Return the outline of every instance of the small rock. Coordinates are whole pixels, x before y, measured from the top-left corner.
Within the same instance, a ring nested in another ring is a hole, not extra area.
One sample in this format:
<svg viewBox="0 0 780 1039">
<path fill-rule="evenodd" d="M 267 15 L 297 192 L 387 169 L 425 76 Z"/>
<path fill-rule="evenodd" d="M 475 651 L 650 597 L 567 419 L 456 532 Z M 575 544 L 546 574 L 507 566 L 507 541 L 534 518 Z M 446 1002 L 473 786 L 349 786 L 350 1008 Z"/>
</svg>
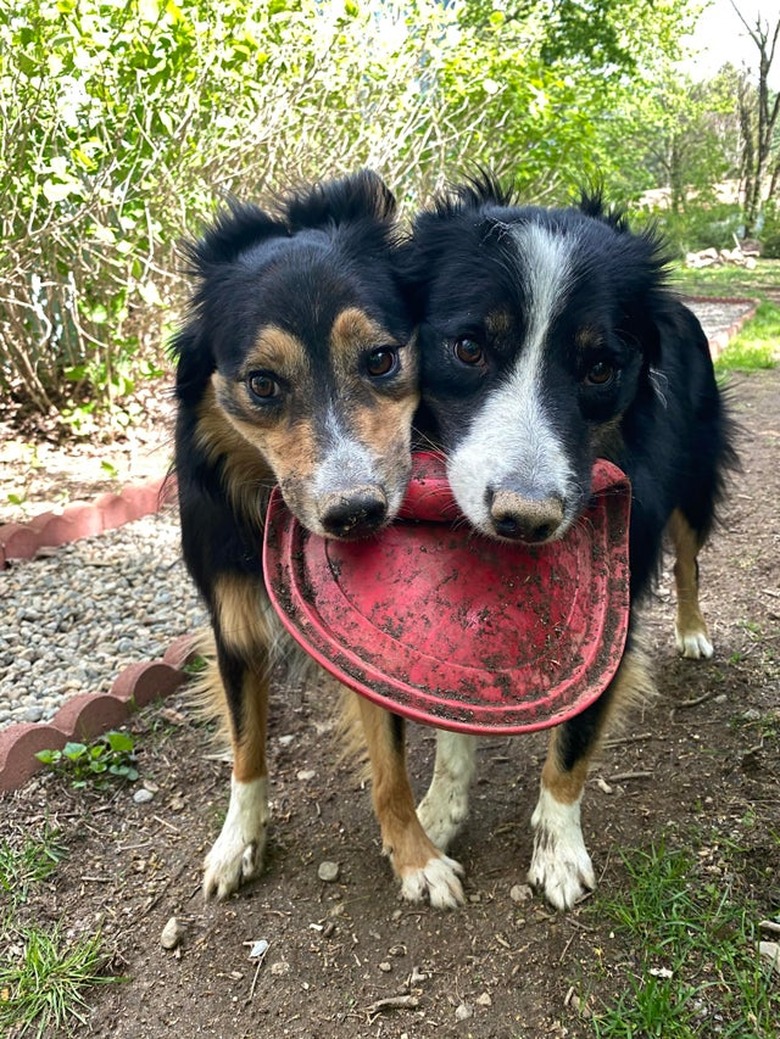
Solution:
<svg viewBox="0 0 780 1039">
<path fill-rule="evenodd" d="M 285 747 L 289 747 L 295 739 L 295 734 L 287 734 L 278 737 L 278 741 L 281 746 Z"/>
<path fill-rule="evenodd" d="M 473 1010 L 467 1003 L 462 1003 L 455 1009 L 455 1017 L 457 1021 L 463 1021 L 469 1019 L 473 1014 Z"/>
<path fill-rule="evenodd" d="M 780 975 L 780 943 L 769 941 L 759 941 L 759 954 L 768 961 L 768 966 Z"/>
<path fill-rule="evenodd" d="M 284 976 L 290 973 L 290 964 L 285 961 L 277 961 L 271 965 L 270 970 L 271 975 L 279 977 Z"/>
<path fill-rule="evenodd" d="M 340 872 L 340 868 L 337 863 L 329 861 L 323 861 L 318 868 L 318 876 L 320 880 L 330 883 L 334 882 L 338 879 Z"/>
<path fill-rule="evenodd" d="M 391 972 L 392 966 L 390 962 L 384 961 L 378 964 L 379 970 L 385 973 Z"/>
<path fill-rule="evenodd" d="M 524 903 L 533 897 L 533 890 L 528 884 L 515 884 L 510 891 L 510 898 L 516 903 Z"/>
<path fill-rule="evenodd" d="M 297 773 L 297 780 L 304 782 L 308 782 L 316 776 L 316 770 L 302 770 Z"/>
<path fill-rule="evenodd" d="M 137 804 L 142 804 L 150 802 L 154 797 L 153 792 L 145 788 L 142 788 L 135 791 L 133 795 L 133 801 Z"/>
<path fill-rule="evenodd" d="M 249 953 L 250 958 L 260 958 L 264 957 L 269 947 L 269 942 L 265 939 L 260 939 L 251 943 L 251 947 Z"/>
<path fill-rule="evenodd" d="M 185 933 L 185 926 L 175 917 L 171 917 L 167 922 L 161 934 L 160 941 L 163 948 L 169 950 L 175 949 L 181 942 Z"/>
</svg>

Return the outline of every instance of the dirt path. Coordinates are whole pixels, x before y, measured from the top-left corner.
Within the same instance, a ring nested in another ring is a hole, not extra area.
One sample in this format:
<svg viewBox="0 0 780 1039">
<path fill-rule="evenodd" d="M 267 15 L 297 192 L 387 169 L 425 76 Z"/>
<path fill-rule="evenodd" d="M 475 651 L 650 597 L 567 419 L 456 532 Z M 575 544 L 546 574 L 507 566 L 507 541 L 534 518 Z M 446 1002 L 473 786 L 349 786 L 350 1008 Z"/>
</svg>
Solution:
<svg viewBox="0 0 780 1039">
<path fill-rule="evenodd" d="M 136 717 L 133 726 L 142 781 L 154 795 L 148 803 L 135 804 L 132 787 L 109 794 L 74 791 L 55 777 L 42 777 L 2 801 L 1 833 L 34 833 L 46 819 L 59 828 L 67 856 L 24 911 L 38 925 L 60 919 L 73 934 L 101 930 L 125 984 L 91 990 L 91 1024 L 78 1034 L 125 1039 L 303 1037 L 478 1037 L 482 1039 L 586 1039 L 594 1030 L 571 996 L 572 988 L 596 1010 L 622 992 L 637 962 L 635 949 L 615 932 L 596 896 L 566 916 L 553 914 L 538 897 L 516 902 L 531 853 L 530 821 L 545 744 L 544 735 L 483 742 L 471 820 L 451 851 L 466 867 L 468 904 L 455 914 L 399 903 L 389 868 L 380 855 L 368 792 L 337 758 L 325 706 L 314 689 L 277 694 L 271 720 L 273 830 L 267 875 L 223 906 L 202 903 L 199 862 L 218 831 L 228 789 L 229 766 L 208 754 L 207 737 L 182 695 Z M 630 882 L 619 852 L 658 843 L 693 849 L 699 867 L 715 884 L 726 883 L 768 917 L 780 908 L 780 769 L 778 765 L 780 596 L 780 547 L 776 515 L 780 491 L 780 370 L 735 378 L 730 394 L 742 431 L 744 471 L 737 479 L 722 529 L 702 557 L 703 605 L 716 640 L 716 659 L 702 664 L 677 660 L 672 640 L 672 604 L 667 577 L 646 619 L 662 695 L 603 757 L 588 784 L 583 811 L 584 832 L 600 879 L 600 896 L 628 890 Z M 411 766 L 420 793 L 430 773 L 432 734 L 418 728 L 411 736 Z M 161 929 L 174 914 L 185 923 L 185 938 L 178 952 L 160 948 Z M 326 884 L 317 877 L 323 860 L 339 863 L 339 879 Z M 249 956 L 251 941 L 270 943 L 261 966 Z M 726 845 L 741 849 L 724 866 Z"/>
</svg>

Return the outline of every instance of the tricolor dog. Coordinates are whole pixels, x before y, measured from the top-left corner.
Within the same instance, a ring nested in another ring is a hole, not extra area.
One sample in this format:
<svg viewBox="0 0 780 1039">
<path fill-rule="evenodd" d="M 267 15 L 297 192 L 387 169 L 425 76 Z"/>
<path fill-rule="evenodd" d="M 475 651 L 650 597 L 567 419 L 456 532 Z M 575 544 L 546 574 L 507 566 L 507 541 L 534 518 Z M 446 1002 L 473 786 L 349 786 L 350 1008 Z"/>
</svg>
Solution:
<svg viewBox="0 0 780 1039">
<path fill-rule="evenodd" d="M 606 211 L 599 197 L 584 197 L 579 207 L 552 209 L 522 206 L 487 175 L 441 195 L 417 217 L 401 259 L 409 298 L 418 325 L 423 402 L 434 438 L 444 452 L 449 481 L 462 513 L 482 536 L 534 545 L 562 538 L 581 516 L 591 494 L 591 467 L 598 456 L 611 460 L 629 476 L 632 487 L 630 554 L 632 608 L 646 596 L 658 571 L 666 534 L 674 547 L 677 600 L 676 640 L 683 657 L 708 658 L 714 650 L 698 601 L 698 554 L 712 529 L 727 470 L 735 464 L 732 430 L 714 377 L 707 339 L 697 319 L 668 288 L 662 244 L 654 232 L 632 233 L 623 214 Z M 624 707 L 653 689 L 633 617 L 624 656 L 614 679 L 590 708 L 552 731 L 532 823 L 535 834 L 529 878 L 557 908 L 568 908 L 595 884 L 594 870 L 581 831 L 580 805 L 589 764 L 607 726 Z M 466 814 L 469 781 L 474 771 L 474 740 L 468 736 L 440 734 L 433 783 L 418 812 L 430 838 L 445 850 Z"/>
<path fill-rule="evenodd" d="M 266 742 L 270 664 L 282 633 L 266 594 L 261 559 L 264 514 L 271 489 L 277 484 L 289 509 L 308 530 L 328 538 L 352 539 L 372 536 L 395 518 L 410 478 L 412 419 L 418 404 L 418 361 L 394 263 L 397 230 L 394 197 L 376 174 L 362 173 L 290 192 L 273 211 L 235 202 L 188 251 L 197 285 L 185 323 L 175 339 L 177 416 L 175 457 L 184 559 L 210 611 L 217 660 L 204 677 L 208 695 L 228 721 L 233 757 L 230 801 L 223 828 L 205 860 L 204 894 L 224 898 L 261 871 L 269 817 Z M 407 896 L 448 904 L 461 895 L 456 867 L 426 837 L 418 821 L 404 763 L 403 731 L 399 721 L 361 698 L 357 711 L 363 724 L 373 775 L 373 795 L 384 843 Z"/>
</svg>

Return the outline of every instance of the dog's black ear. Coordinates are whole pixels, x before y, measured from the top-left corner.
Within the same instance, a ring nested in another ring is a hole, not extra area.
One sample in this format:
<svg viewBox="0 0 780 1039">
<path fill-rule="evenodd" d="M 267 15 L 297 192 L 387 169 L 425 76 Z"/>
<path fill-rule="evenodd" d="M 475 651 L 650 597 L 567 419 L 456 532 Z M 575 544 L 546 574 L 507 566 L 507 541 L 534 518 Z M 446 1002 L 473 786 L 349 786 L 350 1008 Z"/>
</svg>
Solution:
<svg viewBox="0 0 780 1039">
<path fill-rule="evenodd" d="M 422 247 L 416 239 L 410 236 L 400 242 L 393 255 L 393 263 L 396 283 L 398 284 L 402 297 L 414 324 L 422 320 L 426 307 L 432 267 L 429 261 L 432 249 Z"/>
<path fill-rule="evenodd" d="M 227 209 L 219 213 L 212 224 L 199 239 L 185 244 L 184 248 L 190 275 L 202 278 L 215 267 L 232 263 L 245 251 L 260 242 L 273 237 L 288 237 L 288 230 L 284 223 L 255 205 L 230 198 Z"/>
<path fill-rule="evenodd" d="M 199 320 L 196 318 L 177 332 L 172 341 L 170 351 L 176 363 L 176 397 L 184 405 L 194 405 L 198 403 L 212 374 L 216 369 L 215 357 L 207 338 L 202 332 Z"/>
<path fill-rule="evenodd" d="M 289 226 L 292 231 L 353 223 L 357 221 L 371 220 L 387 225 L 391 224 L 396 214 L 396 199 L 381 177 L 373 171 L 365 169 L 341 178 L 325 181 L 310 187 L 292 191 L 285 196 L 285 209 Z"/>
</svg>

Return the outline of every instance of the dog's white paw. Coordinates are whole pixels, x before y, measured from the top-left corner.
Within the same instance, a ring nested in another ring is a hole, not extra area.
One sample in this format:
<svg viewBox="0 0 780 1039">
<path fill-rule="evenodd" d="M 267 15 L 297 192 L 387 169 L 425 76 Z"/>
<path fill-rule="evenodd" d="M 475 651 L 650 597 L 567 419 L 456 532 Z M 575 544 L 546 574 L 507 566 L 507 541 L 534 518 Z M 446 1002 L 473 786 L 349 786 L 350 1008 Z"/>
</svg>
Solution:
<svg viewBox="0 0 780 1039">
<path fill-rule="evenodd" d="M 594 870 L 582 836 L 579 800 L 573 804 L 559 803 L 543 788 L 531 823 L 535 831 L 533 856 L 528 875 L 529 883 L 542 891 L 549 902 L 559 910 L 569 909 L 596 886 Z"/>
<path fill-rule="evenodd" d="M 462 866 L 454 860 L 445 856 L 430 858 L 423 868 L 407 871 L 402 877 L 401 895 L 406 901 L 417 903 L 428 900 L 433 908 L 455 909 L 465 901 L 460 879 L 464 871 Z"/>
<path fill-rule="evenodd" d="M 676 644 L 679 652 L 685 659 L 709 659 L 713 656 L 714 648 L 705 631 L 689 631 L 684 633 L 678 628 L 676 632 Z"/>
<path fill-rule="evenodd" d="M 205 899 L 215 897 L 221 901 L 237 890 L 241 884 L 256 877 L 262 870 L 269 814 L 267 799 L 267 779 L 263 778 L 244 783 L 231 779 L 231 795 L 229 809 L 221 832 L 205 859 L 202 889 Z"/>
</svg>

